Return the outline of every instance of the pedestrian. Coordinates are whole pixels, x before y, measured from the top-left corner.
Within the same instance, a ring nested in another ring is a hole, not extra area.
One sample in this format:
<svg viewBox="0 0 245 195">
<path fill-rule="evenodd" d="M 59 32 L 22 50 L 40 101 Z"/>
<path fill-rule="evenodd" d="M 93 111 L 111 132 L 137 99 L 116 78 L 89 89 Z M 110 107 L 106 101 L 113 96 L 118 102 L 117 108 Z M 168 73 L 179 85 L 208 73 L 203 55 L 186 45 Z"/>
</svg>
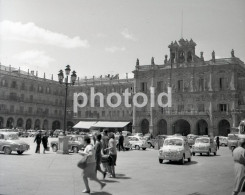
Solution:
<svg viewBox="0 0 245 195">
<path fill-rule="evenodd" d="M 100 163 L 101 165 L 102 151 L 102 147 L 101 138 L 102 138 L 101 134 L 97 134 L 96 137 L 95 148 L 94 146 L 95 151 L 96 167 L 96 171 L 98 171 L 102 173 L 103 174 L 103 178 L 105 178 L 106 174 L 106 171 L 103 171 L 101 168 Z"/>
<path fill-rule="evenodd" d="M 36 145 L 37 144 L 35 153 L 40 153 L 40 145 L 42 140 L 41 131 L 38 131 L 38 132 L 35 137 L 34 142 L 35 143 L 36 141 Z"/>
<path fill-rule="evenodd" d="M 46 150 L 47 152 L 48 150 L 48 132 L 45 132 L 44 136 L 42 138 L 43 152 L 44 155 Z"/>
<path fill-rule="evenodd" d="M 83 179 L 85 186 L 85 190 L 83 190 L 83 193 L 90 193 L 90 189 L 88 181 L 88 178 L 95 181 L 100 184 L 102 190 L 106 184 L 101 182 L 97 177 L 96 174 L 96 167 L 95 152 L 94 148 L 91 143 L 90 137 L 88 136 L 84 136 L 84 143 L 86 147 L 85 148 L 83 152 L 80 152 L 80 154 L 87 157 L 87 166 L 84 168 L 82 173 Z"/>
<path fill-rule="evenodd" d="M 108 147 L 109 142 L 108 131 L 109 130 L 105 129 L 103 130 L 102 145 L 102 154 L 103 152 L 102 158 L 102 162 L 103 168 L 105 172 L 109 172 L 110 171 L 109 168 L 108 164 L 109 152 L 110 151 L 106 150 Z"/>
<path fill-rule="evenodd" d="M 235 175 L 235 181 L 232 195 L 237 195 L 239 193 L 241 185 L 241 182 L 243 182 L 245 175 L 245 139 L 240 139 L 239 142 L 239 146 L 233 150 L 234 167 Z"/>
<path fill-rule="evenodd" d="M 218 150 L 220 145 L 219 137 L 218 135 L 216 138 L 216 142 L 217 148 Z"/>
<path fill-rule="evenodd" d="M 122 132 L 120 132 L 119 139 L 118 148 L 120 152 L 121 147 L 123 151 L 125 151 L 124 146 L 124 135 L 123 137 Z"/>
<path fill-rule="evenodd" d="M 110 156 L 108 164 L 109 166 L 109 171 L 111 174 L 110 178 L 114 178 L 116 177 L 115 173 L 115 169 L 117 157 L 117 154 L 116 143 L 114 134 L 111 132 L 109 135 L 109 142 L 107 150 L 109 151 L 109 158 Z"/>
</svg>

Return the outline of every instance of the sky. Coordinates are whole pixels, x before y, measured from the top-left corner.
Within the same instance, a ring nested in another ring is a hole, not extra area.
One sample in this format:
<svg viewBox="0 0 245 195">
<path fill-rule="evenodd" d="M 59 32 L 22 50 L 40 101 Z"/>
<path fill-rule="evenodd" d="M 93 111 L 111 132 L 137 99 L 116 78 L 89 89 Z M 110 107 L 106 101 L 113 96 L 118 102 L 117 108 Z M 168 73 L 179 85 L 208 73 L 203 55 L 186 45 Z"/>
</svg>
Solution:
<svg viewBox="0 0 245 195">
<path fill-rule="evenodd" d="M 235 50 L 235 56 L 245 62 L 245 0 L 239 0 L 0 0 L 0 61 L 2 65 L 11 66 L 25 71 L 30 70 L 38 71 L 38 76 L 42 77 L 45 71 L 46 78 L 51 78 L 52 73 L 57 80 L 57 75 L 60 69 L 64 70 L 67 64 L 71 65 L 71 71 L 75 70 L 80 78 L 104 75 L 114 75 L 119 74 L 121 78 L 125 78 L 126 73 L 129 73 L 129 77 L 133 77 L 132 72 L 135 68 L 137 57 L 141 65 L 149 65 L 153 56 L 156 64 L 163 64 L 165 55 L 169 55 L 168 45 L 173 41 L 177 41 L 182 37 L 196 42 L 196 55 L 200 56 L 200 52 L 204 51 L 204 60 L 210 60 L 212 51 L 216 52 L 216 58 L 229 58 L 231 50 Z"/>
</svg>

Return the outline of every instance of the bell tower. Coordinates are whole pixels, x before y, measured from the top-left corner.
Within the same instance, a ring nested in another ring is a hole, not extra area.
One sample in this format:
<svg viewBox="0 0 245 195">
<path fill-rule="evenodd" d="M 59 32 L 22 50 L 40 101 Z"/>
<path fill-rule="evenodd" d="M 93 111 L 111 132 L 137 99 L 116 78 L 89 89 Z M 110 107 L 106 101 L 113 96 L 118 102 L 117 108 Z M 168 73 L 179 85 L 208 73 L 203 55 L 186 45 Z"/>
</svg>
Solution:
<svg viewBox="0 0 245 195">
<path fill-rule="evenodd" d="M 189 63 L 194 62 L 195 50 L 196 43 L 191 39 L 189 42 L 187 39 L 185 41 L 182 37 L 178 42 L 178 44 L 176 40 L 174 43 L 172 41 L 171 43 L 168 47 L 170 48 L 170 58 L 173 64 L 174 63 Z"/>
</svg>

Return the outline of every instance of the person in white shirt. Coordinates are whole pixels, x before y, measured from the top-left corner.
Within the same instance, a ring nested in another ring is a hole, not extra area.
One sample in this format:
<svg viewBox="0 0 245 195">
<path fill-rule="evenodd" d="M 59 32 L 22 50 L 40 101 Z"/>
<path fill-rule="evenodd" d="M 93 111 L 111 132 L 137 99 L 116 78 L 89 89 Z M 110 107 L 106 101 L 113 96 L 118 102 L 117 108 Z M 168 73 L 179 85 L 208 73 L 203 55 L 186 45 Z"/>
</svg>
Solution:
<svg viewBox="0 0 245 195">
<path fill-rule="evenodd" d="M 95 152 L 94 148 L 91 143 L 90 137 L 88 136 L 84 136 L 84 143 L 86 146 L 83 152 L 80 152 L 80 154 L 84 156 L 84 155 L 87 156 L 87 164 L 86 168 L 82 169 L 83 170 L 82 175 L 83 175 L 83 179 L 85 186 L 85 191 L 84 189 L 83 193 L 90 193 L 89 183 L 88 182 L 88 178 L 95 181 L 99 183 L 101 187 L 102 190 L 103 188 L 106 184 L 101 182 L 97 177 L 96 174 L 96 165 Z"/>
</svg>

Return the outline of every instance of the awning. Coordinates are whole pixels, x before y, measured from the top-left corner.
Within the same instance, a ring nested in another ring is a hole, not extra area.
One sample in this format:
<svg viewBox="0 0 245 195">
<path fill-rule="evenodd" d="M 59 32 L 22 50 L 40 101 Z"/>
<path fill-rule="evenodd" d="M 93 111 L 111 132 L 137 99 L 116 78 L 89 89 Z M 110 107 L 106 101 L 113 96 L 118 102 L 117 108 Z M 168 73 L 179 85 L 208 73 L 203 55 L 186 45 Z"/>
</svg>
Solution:
<svg viewBox="0 0 245 195">
<path fill-rule="evenodd" d="M 89 129 L 91 129 L 89 128 L 98 122 L 96 121 L 82 121 L 78 122 L 75 126 L 72 127 L 74 128 Z"/>
<path fill-rule="evenodd" d="M 112 121 L 114 122 L 110 121 L 100 121 L 95 124 L 91 126 L 93 127 L 104 128 L 122 128 L 129 124 L 131 122 L 120 122 Z"/>
</svg>

